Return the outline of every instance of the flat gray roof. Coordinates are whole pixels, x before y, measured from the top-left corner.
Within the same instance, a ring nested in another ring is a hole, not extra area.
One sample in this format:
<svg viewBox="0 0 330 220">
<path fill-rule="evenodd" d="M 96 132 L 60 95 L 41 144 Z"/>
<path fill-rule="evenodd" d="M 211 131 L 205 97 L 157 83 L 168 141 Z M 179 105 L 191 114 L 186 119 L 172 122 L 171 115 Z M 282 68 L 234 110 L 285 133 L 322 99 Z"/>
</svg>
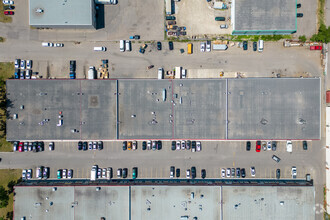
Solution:
<svg viewBox="0 0 330 220">
<path fill-rule="evenodd" d="M 235 0 L 234 5 L 235 5 L 234 14 L 235 30 L 296 30 L 296 0 L 283 0 L 279 1 L 259 0 L 258 1 L 252 0 Z"/>
<path fill-rule="evenodd" d="M 9 115 L 7 122 L 7 140 L 104 140 L 127 139 L 274 139 L 320 139 L 320 78 L 247 78 L 245 79 L 179 80 L 34 80 L 7 80 L 7 96 L 9 103 L 7 110 Z M 63 126 L 57 126 L 59 120 L 63 120 Z M 18 119 L 13 119 L 14 114 L 18 114 Z M 63 118 L 58 118 L 61 111 Z M 163 101 L 163 92 L 166 96 Z"/>
<path fill-rule="evenodd" d="M 58 186 L 56 191 L 52 191 L 53 187 L 15 187 L 15 193 L 14 212 L 15 220 L 19 220 L 24 216 L 28 219 L 80 219 L 84 220 L 105 218 L 109 219 L 132 220 L 154 220 L 179 219 L 183 216 L 187 216 L 191 219 L 196 216 L 199 219 L 242 219 L 242 215 L 247 220 L 263 219 L 267 218 L 292 220 L 299 219 L 305 220 L 314 219 L 315 215 L 314 209 L 315 205 L 314 191 L 314 187 L 288 187 L 282 186 L 278 187 L 248 186 L 195 186 L 101 186 L 101 191 L 96 191 L 96 186 Z"/>
<path fill-rule="evenodd" d="M 124 186 L 118 186 L 114 187 L 102 186 L 100 191 L 96 191 L 96 186 L 83 186 L 67 187 L 56 187 L 57 191 L 52 191 L 53 187 L 15 187 L 15 201 L 14 205 L 15 215 L 15 220 L 19 220 L 24 216 L 28 219 L 65 219 L 67 220 L 72 219 L 99 219 L 104 216 L 107 219 L 116 219 L 129 220 L 129 188 Z"/>
<path fill-rule="evenodd" d="M 241 220 L 243 215 L 245 219 L 249 219 L 253 220 L 258 219 L 277 219 L 294 220 L 298 219 L 305 220 L 315 219 L 315 213 L 314 209 L 315 205 L 315 199 L 314 195 L 315 191 L 314 187 L 271 187 L 269 186 L 265 187 L 259 186 L 255 187 L 243 186 L 237 186 L 235 187 L 227 186 L 223 188 L 222 194 L 223 206 L 223 219 L 237 220 Z"/>
<path fill-rule="evenodd" d="M 93 25 L 93 10 L 94 0 L 46 0 L 29 0 L 29 17 L 30 25 L 34 26 L 43 25 L 58 25 L 62 26 L 79 25 Z M 37 9 L 41 9 L 44 11 L 41 13 L 35 12 Z"/>
</svg>

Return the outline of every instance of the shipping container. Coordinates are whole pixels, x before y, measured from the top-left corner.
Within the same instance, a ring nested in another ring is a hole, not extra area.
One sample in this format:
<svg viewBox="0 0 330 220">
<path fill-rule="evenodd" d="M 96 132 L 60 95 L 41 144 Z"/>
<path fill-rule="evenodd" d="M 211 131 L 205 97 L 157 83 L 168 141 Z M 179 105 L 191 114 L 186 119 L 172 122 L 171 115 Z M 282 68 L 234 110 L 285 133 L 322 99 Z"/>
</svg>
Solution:
<svg viewBox="0 0 330 220">
<path fill-rule="evenodd" d="M 327 91 L 326 94 L 326 103 L 330 103 L 330 91 Z"/>
</svg>

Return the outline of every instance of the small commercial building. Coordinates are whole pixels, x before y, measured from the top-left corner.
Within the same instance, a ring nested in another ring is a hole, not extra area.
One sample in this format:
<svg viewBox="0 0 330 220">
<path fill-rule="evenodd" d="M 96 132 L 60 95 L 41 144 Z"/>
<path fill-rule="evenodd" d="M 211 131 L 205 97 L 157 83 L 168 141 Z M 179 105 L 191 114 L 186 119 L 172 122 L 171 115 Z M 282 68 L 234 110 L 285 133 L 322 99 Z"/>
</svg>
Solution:
<svg viewBox="0 0 330 220">
<path fill-rule="evenodd" d="M 297 18 L 296 16 L 297 12 L 296 0 L 283 0 L 279 1 L 259 0 L 258 1 L 252 0 L 232 0 L 231 16 L 231 20 L 233 28 L 232 35 L 282 35 L 295 33 L 297 29 Z"/>
<path fill-rule="evenodd" d="M 29 22 L 30 26 L 38 28 L 73 28 L 90 29 L 96 28 L 96 16 L 95 5 L 94 0 L 35 0 L 29 0 Z"/>
</svg>

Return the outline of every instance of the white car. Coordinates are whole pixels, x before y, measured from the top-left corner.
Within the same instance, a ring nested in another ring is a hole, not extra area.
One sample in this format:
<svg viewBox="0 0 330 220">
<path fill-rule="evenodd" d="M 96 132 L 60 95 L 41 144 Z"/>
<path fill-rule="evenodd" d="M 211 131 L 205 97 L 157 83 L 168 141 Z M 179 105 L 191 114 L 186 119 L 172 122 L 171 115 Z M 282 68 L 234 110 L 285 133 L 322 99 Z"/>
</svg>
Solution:
<svg viewBox="0 0 330 220">
<path fill-rule="evenodd" d="M 201 143 L 202 142 L 198 141 L 196 143 L 196 150 L 197 152 L 201 151 Z"/>
<path fill-rule="evenodd" d="M 254 177 L 255 177 L 256 172 L 255 171 L 255 167 L 252 167 L 250 168 L 251 172 L 251 176 Z"/>
<path fill-rule="evenodd" d="M 54 47 L 64 47 L 64 44 L 62 43 L 54 43 Z"/>
<path fill-rule="evenodd" d="M 200 46 L 200 50 L 201 52 L 205 52 L 205 48 L 206 46 L 205 42 L 201 42 Z"/>
<path fill-rule="evenodd" d="M 171 166 L 170 169 L 170 178 L 174 178 L 175 167 L 173 166 Z"/>
<path fill-rule="evenodd" d="M 292 142 L 291 141 L 287 141 L 286 148 L 287 148 L 287 152 L 290 152 L 291 154 L 292 150 Z"/>
<path fill-rule="evenodd" d="M 225 178 L 226 172 L 224 168 L 222 168 L 221 171 L 221 177 L 224 178 Z"/>
<path fill-rule="evenodd" d="M 181 145 L 180 141 L 177 141 L 176 144 L 176 149 L 179 150 L 181 149 Z"/>
<path fill-rule="evenodd" d="M 106 179 L 104 178 L 106 178 L 106 174 L 107 170 L 108 169 L 104 168 L 102 170 L 102 178 Z"/>
<path fill-rule="evenodd" d="M 186 178 L 190 178 L 190 169 L 187 169 L 186 172 Z"/>
<path fill-rule="evenodd" d="M 49 145 L 49 151 L 53 151 L 54 149 L 54 142 L 50 142 Z"/>
<path fill-rule="evenodd" d="M 93 142 L 93 150 L 96 150 L 97 148 L 97 142 Z"/>
<path fill-rule="evenodd" d="M 26 63 L 26 67 L 27 69 L 31 69 L 32 67 L 32 60 L 27 60 Z"/>
<path fill-rule="evenodd" d="M 25 69 L 25 60 L 21 60 L 20 68 L 23 70 Z"/>
<path fill-rule="evenodd" d="M 67 169 L 63 169 L 62 174 L 62 178 L 66 179 L 67 177 Z"/>
<path fill-rule="evenodd" d="M 71 179 L 73 175 L 73 170 L 71 169 L 69 169 L 67 175 L 68 178 Z"/>
<path fill-rule="evenodd" d="M 151 150 L 151 143 L 150 139 L 147 143 L 147 149 L 150 150 Z"/>
<path fill-rule="evenodd" d="M 26 179 L 26 175 L 27 171 L 28 170 L 24 169 L 22 171 L 22 179 L 25 180 Z"/>
<path fill-rule="evenodd" d="M 185 150 L 185 141 L 181 141 L 181 149 L 184 150 Z"/>
<path fill-rule="evenodd" d="M 207 41 L 206 44 L 206 51 L 209 52 L 211 51 L 211 41 Z"/>
<path fill-rule="evenodd" d="M 228 179 L 231 175 L 231 169 L 229 168 L 227 168 L 226 176 Z"/>
<path fill-rule="evenodd" d="M 3 0 L 3 4 L 6 5 L 13 5 L 14 3 L 14 1 L 8 0 Z"/>
<path fill-rule="evenodd" d="M 14 65 L 16 69 L 19 69 L 20 67 L 20 59 L 15 59 L 15 63 L 14 64 L 16 65 Z"/>
<path fill-rule="evenodd" d="M 132 149 L 135 150 L 137 149 L 137 143 L 138 142 L 134 141 L 132 143 Z"/>
<path fill-rule="evenodd" d="M 31 70 L 25 70 L 25 79 L 31 79 Z"/>
<path fill-rule="evenodd" d="M 31 179 L 32 177 L 32 169 L 28 169 L 30 170 L 27 170 L 27 179 Z"/>
<path fill-rule="evenodd" d="M 93 143 L 91 142 L 89 142 L 89 146 L 88 149 L 91 150 L 93 149 Z"/>
<path fill-rule="evenodd" d="M 122 174 L 122 170 L 123 169 L 119 168 L 117 170 L 117 178 L 121 178 Z"/>
<path fill-rule="evenodd" d="M 292 169 L 292 178 L 295 179 L 296 179 L 297 175 L 297 170 L 295 166 L 293 166 Z"/>
<path fill-rule="evenodd" d="M 268 141 L 267 144 L 267 150 L 271 150 L 271 141 Z"/>
</svg>

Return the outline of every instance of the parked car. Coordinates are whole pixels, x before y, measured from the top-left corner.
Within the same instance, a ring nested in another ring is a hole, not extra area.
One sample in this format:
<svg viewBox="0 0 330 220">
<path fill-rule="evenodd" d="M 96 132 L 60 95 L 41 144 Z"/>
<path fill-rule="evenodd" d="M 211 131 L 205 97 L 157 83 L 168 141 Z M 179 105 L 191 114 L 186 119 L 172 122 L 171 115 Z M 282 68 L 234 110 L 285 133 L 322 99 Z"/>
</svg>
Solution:
<svg viewBox="0 0 330 220">
<path fill-rule="evenodd" d="M 123 150 L 126 151 L 127 149 L 127 141 L 123 141 Z"/>
<path fill-rule="evenodd" d="M 96 150 L 97 148 L 97 142 L 95 140 L 93 143 L 93 150 Z"/>
<path fill-rule="evenodd" d="M 261 148 L 261 141 L 256 141 L 256 152 L 260 152 Z"/>
<path fill-rule="evenodd" d="M 310 50 L 322 50 L 322 46 L 310 46 Z"/>
<path fill-rule="evenodd" d="M 44 167 L 43 170 L 43 174 L 42 175 L 43 179 L 48 179 L 49 177 L 49 168 L 48 167 Z"/>
<path fill-rule="evenodd" d="M 152 149 L 154 152 L 157 148 L 156 143 L 156 141 L 152 141 Z"/>
<path fill-rule="evenodd" d="M 287 141 L 286 148 L 287 152 L 290 152 L 291 154 L 292 150 L 292 142 L 291 141 Z"/>
<path fill-rule="evenodd" d="M 20 67 L 21 60 L 19 59 L 15 59 L 14 66 L 16 69 L 19 69 Z"/>
<path fill-rule="evenodd" d="M 25 60 L 21 60 L 20 66 L 21 70 L 24 70 L 26 66 L 26 64 Z"/>
<path fill-rule="evenodd" d="M 22 180 L 26 180 L 27 179 L 26 176 L 27 171 L 28 170 L 24 169 L 22 171 Z"/>
<path fill-rule="evenodd" d="M 301 8 L 301 4 L 299 2 L 297 5 L 297 8 Z"/>
<path fill-rule="evenodd" d="M 174 48 L 173 42 L 171 41 L 169 41 L 169 50 L 173 50 Z"/>
<path fill-rule="evenodd" d="M 176 150 L 176 142 L 174 141 L 172 141 L 171 146 L 171 150 L 174 151 Z"/>
<path fill-rule="evenodd" d="M 3 10 L 14 10 L 15 8 L 15 6 L 11 5 L 4 5 L 3 8 Z"/>
<path fill-rule="evenodd" d="M 148 142 L 144 141 L 142 143 L 142 150 L 146 150 L 147 148 L 147 143 Z"/>
<path fill-rule="evenodd" d="M 66 179 L 67 177 L 67 169 L 63 169 L 62 172 L 62 178 Z"/>
<path fill-rule="evenodd" d="M 27 60 L 26 63 L 26 67 L 27 69 L 31 69 L 32 67 L 32 60 Z"/>
<path fill-rule="evenodd" d="M 105 179 L 106 178 L 106 174 L 107 170 L 108 169 L 104 168 L 102 170 L 102 178 Z"/>
<path fill-rule="evenodd" d="M 191 146 L 191 141 L 187 140 L 186 143 L 186 149 L 189 150 L 190 150 Z"/>
<path fill-rule="evenodd" d="M 245 168 L 242 168 L 241 171 L 241 177 L 244 178 L 245 178 L 246 174 L 245 172 Z"/>
<path fill-rule="evenodd" d="M 281 159 L 275 155 L 274 156 L 273 154 L 272 159 L 278 163 L 279 163 Z"/>
<path fill-rule="evenodd" d="M 6 10 L 5 12 L 4 10 L 4 15 L 14 15 L 14 11 L 10 11 Z"/>
<path fill-rule="evenodd" d="M 20 144 L 16 141 L 14 142 L 13 143 L 13 150 L 14 152 L 18 150 L 18 144 Z"/>
<path fill-rule="evenodd" d="M 137 178 L 138 170 L 138 168 L 137 167 L 133 167 L 132 172 L 132 178 L 135 179 Z"/>
<path fill-rule="evenodd" d="M 292 178 L 295 179 L 296 179 L 297 175 L 297 170 L 295 166 L 292 166 L 291 172 L 292 170 L 291 174 L 292 172 Z"/>
<path fill-rule="evenodd" d="M 186 178 L 188 178 L 189 180 L 190 176 L 190 169 L 187 169 L 186 172 Z"/>
<path fill-rule="evenodd" d="M 119 168 L 117 170 L 117 178 L 121 178 L 122 176 L 122 170 L 123 169 Z"/>
<path fill-rule="evenodd" d="M 157 149 L 160 150 L 162 149 L 162 143 L 159 139 L 157 142 Z"/>
<path fill-rule="evenodd" d="M 179 178 L 180 176 L 180 169 L 178 167 L 176 170 L 176 177 Z"/>
<path fill-rule="evenodd" d="M 276 141 L 272 141 L 272 151 L 276 151 L 277 146 L 277 142 Z"/>
<path fill-rule="evenodd" d="M 243 50 L 248 50 L 248 42 L 247 41 L 243 41 Z"/>
<path fill-rule="evenodd" d="M 32 169 L 28 169 L 26 175 L 26 177 L 28 180 L 32 178 Z"/>
<path fill-rule="evenodd" d="M 276 172 L 276 178 L 279 179 L 280 179 L 280 169 L 277 169 Z"/>
<path fill-rule="evenodd" d="M 137 143 L 138 142 L 134 141 L 132 143 L 132 149 L 135 150 L 137 149 Z"/>
<path fill-rule="evenodd" d="M 152 146 L 151 148 L 151 141 L 147 141 L 147 149 L 150 150 L 151 150 Z"/>
<path fill-rule="evenodd" d="M 196 143 L 196 150 L 197 152 L 201 151 L 201 143 L 202 142 L 198 141 Z"/>
<path fill-rule="evenodd" d="M 6 5 L 13 5 L 14 3 L 14 1 L 10 0 L 3 0 L 3 4 Z"/>
<path fill-rule="evenodd" d="M 206 44 L 206 52 L 210 52 L 211 50 L 211 41 L 207 41 Z"/>
<path fill-rule="evenodd" d="M 127 178 L 128 174 L 128 169 L 127 168 L 123 168 L 122 176 L 123 178 Z"/>
<path fill-rule="evenodd" d="M 224 168 L 222 168 L 221 171 L 221 177 L 224 178 L 225 178 L 226 174 L 226 172 Z"/>
<path fill-rule="evenodd" d="M 98 150 L 102 150 L 103 148 L 103 142 L 101 141 L 99 141 L 97 142 Z"/>
<path fill-rule="evenodd" d="M 303 13 L 297 13 L 297 17 L 303 17 Z"/>
<path fill-rule="evenodd" d="M 271 141 L 268 141 L 267 144 L 267 150 L 271 150 Z"/>
<path fill-rule="evenodd" d="M 200 50 L 201 52 L 205 52 L 206 44 L 205 42 L 201 42 L 200 45 Z"/>
<path fill-rule="evenodd" d="M 191 148 L 192 152 L 195 152 L 196 150 L 196 141 L 192 141 L 192 147 Z"/>
<path fill-rule="evenodd" d="M 196 177 L 196 167 L 192 166 L 194 167 L 191 167 L 191 175 L 192 179 L 195 179 Z"/>
<path fill-rule="evenodd" d="M 57 179 L 61 179 L 62 177 L 62 170 L 60 168 L 57 172 Z"/>
<path fill-rule="evenodd" d="M 267 143 L 264 141 L 262 141 L 261 145 L 263 150 L 266 151 L 267 149 Z"/>
<path fill-rule="evenodd" d="M 182 142 L 178 141 L 176 143 L 176 149 L 179 150 L 181 149 L 181 143 Z"/>
<path fill-rule="evenodd" d="M 88 142 L 83 142 L 83 149 L 84 151 L 88 150 L 87 143 Z"/>
<path fill-rule="evenodd" d="M 226 177 L 229 178 L 231 177 L 231 169 L 229 168 L 227 168 Z"/>
<path fill-rule="evenodd" d="M 206 178 L 206 171 L 207 170 L 203 169 L 201 171 L 201 178 L 204 179 Z"/>
<path fill-rule="evenodd" d="M 111 179 L 113 176 L 112 169 L 113 168 L 109 167 L 107 169 L 107 179 Z"/>
<path fill-rule="evenodd" d="M 50 142 L 49 145 L 49 150 L 52 151 L 54 150 L 54 142 Z"/>
<path fill-rule="evenodd" d="M 241 174 L 240 170 L 241 172 L 240 168 L 236 168 L 236 177 L 239 178 L 240 178 L 240 172 Z"/>
<path fill-rule="evenodd" d="M 78 145 L 78 149 L 79 151 L 83 149 L 83 143 L 80 141 L 79 140 L 77 147 Z"/>
<path fill-rule="evenodd" d="M 231 168 L 231 177 L 234 178 L 235 178 L 235 168 Z"/>
<path fill-rule="evenodd" d="M 257 42 L 253 42 L 253 51 L 257 51 Z"/>
<path fill-rule="evenodd" d="M 91 150 L 93 149 L 93 144 L 94 143 L 90 142 L 88 144 L 88 149 Z"/>
<path fill-rule="evenodd" d="M 67 178 L 71 179 L 73 176 L 73 170 L 71 169 L 69 169 L 67 174 Z"/>
<path fill-rule="evenodd" d="M 64 44 L 62 43 L 54 43 L 54 47 L 64 47 Z"/>
<path fill-rule="evenodd" d="M 170 178 L 173 178 L 174 176 L 175 168 L 176 167 L 172 166 L 170 168 Z"/>
<path fill-rule="evenodd" d="M 181 149 L 184 150 L 185 150 L 185 141 L 181 141 Z"/>
<path fill-rule="evenodd" d="M 254 177 L 255 177 L 256 171 L 255 172 L 255 168 L 253 165 L 250 169 L 251 173 L 251 176 Z"/>
<path fill-rule="evenodd" d="M 307 142 L 308 141 L 303 141 L 303 150 L 307 150 L 308 149 Z"/>
<path fill-rule="evenodd" d="M 249 151 L 250 151 L 251 147 L 251 143 L 252 142 L 248 141 L 246 143 L 246 150 Z"/>
<path fill-rule="evenodd" d="M 161 42 L 158 41 L 157 44 L 157 50 L 162 50 L 162 46 Z"/>
</svg>

